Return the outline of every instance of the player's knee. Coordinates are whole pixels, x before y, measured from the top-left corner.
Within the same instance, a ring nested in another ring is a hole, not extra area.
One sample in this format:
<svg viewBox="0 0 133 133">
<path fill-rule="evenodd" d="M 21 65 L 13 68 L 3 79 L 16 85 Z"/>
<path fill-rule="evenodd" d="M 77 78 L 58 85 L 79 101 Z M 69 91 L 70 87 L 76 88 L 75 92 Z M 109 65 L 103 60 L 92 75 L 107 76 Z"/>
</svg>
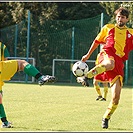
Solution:
<svg viewBox="0 0 133 133">
<path fill-rule="evenodd" d="M 105 67 L 107 71 L 110 70 L 114 69 L 115 63 L 114 65 L 114 61 L 110 61 L 109 63 L 105 65 Z"/>
<path fill-rule="evenodd" d="M 93 86 L 96 86 L 95 82 L 94 84 L 93 82 Z"/>
<path fill-rule="evenodd" d="M 29 64 L 27 61 L 23 60 L 18 60 L 18 65 L 19 71 L 25 70 L 24 69 L 24 67 L 28 64 Z"/>
<path fill-rule="evenodd" d="M 97 86 L 99 84 L 95 81 L 93 81 L 93 85 Z"/>
</svg>

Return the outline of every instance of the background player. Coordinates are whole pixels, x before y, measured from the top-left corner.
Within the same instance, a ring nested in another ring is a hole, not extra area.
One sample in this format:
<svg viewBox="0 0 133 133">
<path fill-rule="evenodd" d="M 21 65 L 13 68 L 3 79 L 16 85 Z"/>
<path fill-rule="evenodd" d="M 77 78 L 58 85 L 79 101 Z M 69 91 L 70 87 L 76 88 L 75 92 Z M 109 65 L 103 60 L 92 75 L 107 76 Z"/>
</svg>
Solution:
<svg viewBox="0 0 133 133">
<path fill-rule="evenodd" d="M 104 73 L 94 76 L 93 82 L 94 88 L 96 91 L 98 95 L 98 98 L 97 96 L 96 100 L 105 101 L 106 101 L 108 90 L 108 81 L 107 77 L 106 72 L 102 72 Z M 98 65 L 99 64 L 99 60 L 100 54 L 99 55 L 98 53 L 97 58 L 95 62 L 95 65 Z M 103 89 L 103 94 L 102 96 L 101 90 L 99 84 L 100 83 L 104 84 L 103 85 L 104 91 Z M 100 46 L 101 51 L 102 51 L 103 45 Z"/>
<path fill-rule="evenodd" d="M 96 101 L 99 101 L 97 100 L 102 101 L 106 101 L 108 90 L 108 82 L 106 77 L 106 73 L 104 73 L 94 76 L 93 83 L 95 91 L 96 90 L 98 97 L 97 95 Z M 101 83 L 100 85 L 101 82 L 103 86 L 103 95 L 101 92 L 101 88 L 100 87 Z"/>
</svg>

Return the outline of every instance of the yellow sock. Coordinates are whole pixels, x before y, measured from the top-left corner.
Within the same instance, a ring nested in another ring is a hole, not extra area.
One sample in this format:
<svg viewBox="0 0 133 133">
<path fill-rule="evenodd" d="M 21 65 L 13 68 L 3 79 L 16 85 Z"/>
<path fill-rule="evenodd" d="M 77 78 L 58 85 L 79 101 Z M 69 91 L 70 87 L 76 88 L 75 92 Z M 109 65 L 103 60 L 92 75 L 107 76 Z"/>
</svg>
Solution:
<svg viewBox="0 0 133 133">
<path fill-rule="evenodd" d="M 111 101 L 104 115 L 103 114 L 103 118 L 110 119 L 111 115 L 113 114 L 116 109 L 118 105 L 117 103 L 117 105 L 113 104 L 112 103 Z"/>
<path fill-rule="evenodd" d="M 98 85 L 94 85 L 94 89 L 95 89 L 98 95 L 98 96 L 102 96 L 100 89 L 100 86 Z"/>
<path fill-rule="evenodd" d="M 103 98 L 107 99 L 105 98 L 107 98 L 108 88 L 109 87 L 104 87 Z"/>
<path fill-rule="evenodd" d="M 101 65 L 98 65 L 96 66 L 89 71 L 86 76 L 89 78 L 95 77 L 94 76 L 102 73 L 106 71 L 106 68 L 105 67 Z"/>
</svg>

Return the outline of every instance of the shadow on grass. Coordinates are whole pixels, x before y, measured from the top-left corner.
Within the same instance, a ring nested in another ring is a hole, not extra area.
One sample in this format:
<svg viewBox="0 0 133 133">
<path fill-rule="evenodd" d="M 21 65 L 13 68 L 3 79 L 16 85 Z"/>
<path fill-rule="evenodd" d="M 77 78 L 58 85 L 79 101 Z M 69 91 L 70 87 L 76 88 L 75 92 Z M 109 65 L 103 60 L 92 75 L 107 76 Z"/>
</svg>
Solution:
<svg viewBox="0 0 133 133">
<path fill-rule="evenodd" d="M 133 131 L 132 129 L 128 129 L 120 128 L 109 128 L 110 131 L 121 131 L 126 132 L 124 131 L 128 132 L 131 131 L 129 132 Z"/>
<path fill-rule="evenodd" d="M 10 129 L 15 129 L 11 131 L 18 131 L 16 132 L 20 131 L 19 132 L 23 131 L 21 132 L 25 131 L 29 132 L 27 131 L 34 132 L 40 132 L 38 133 L 43 132 L 71 132 L 73 131 L 64 130 L 60 130 L 50 129 L 44 130 L 37 128 L 32 128 L 32 131 L 30 128 L 24 127 L 20 127 L 16 126 Z"/>
</svg>

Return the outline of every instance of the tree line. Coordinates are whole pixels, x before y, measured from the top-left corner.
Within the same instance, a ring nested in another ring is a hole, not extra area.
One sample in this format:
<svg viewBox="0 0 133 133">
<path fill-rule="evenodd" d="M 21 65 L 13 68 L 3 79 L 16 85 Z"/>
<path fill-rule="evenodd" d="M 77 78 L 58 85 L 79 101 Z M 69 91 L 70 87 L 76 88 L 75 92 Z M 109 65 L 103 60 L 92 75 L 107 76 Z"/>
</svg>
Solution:
<svg viewBox="0 0 133 133">
<path fill-rule="evenodd" d="M 113 14 L 116 9 L 121 6 L 128 8 L 131 13 L 131 18 L 129 22 L 130 26 L 132 26 L 133 16 L 133 2 L 0 2 L 0 20 L 1 18 L 0 28 L 8 27 L 8 26 L 16 24 L 20 22 L 24 19 L 27 18 L 27 10 L 30 10 L 31 13 L 37 16 L 43 17 L 46 20 L 76 20 L 88 18 L 96 16 L 101 13 L 104 13 L 112 17 L 111 22 L 115 22 L 113 21 L 114 17 Z"/>
</svg>

